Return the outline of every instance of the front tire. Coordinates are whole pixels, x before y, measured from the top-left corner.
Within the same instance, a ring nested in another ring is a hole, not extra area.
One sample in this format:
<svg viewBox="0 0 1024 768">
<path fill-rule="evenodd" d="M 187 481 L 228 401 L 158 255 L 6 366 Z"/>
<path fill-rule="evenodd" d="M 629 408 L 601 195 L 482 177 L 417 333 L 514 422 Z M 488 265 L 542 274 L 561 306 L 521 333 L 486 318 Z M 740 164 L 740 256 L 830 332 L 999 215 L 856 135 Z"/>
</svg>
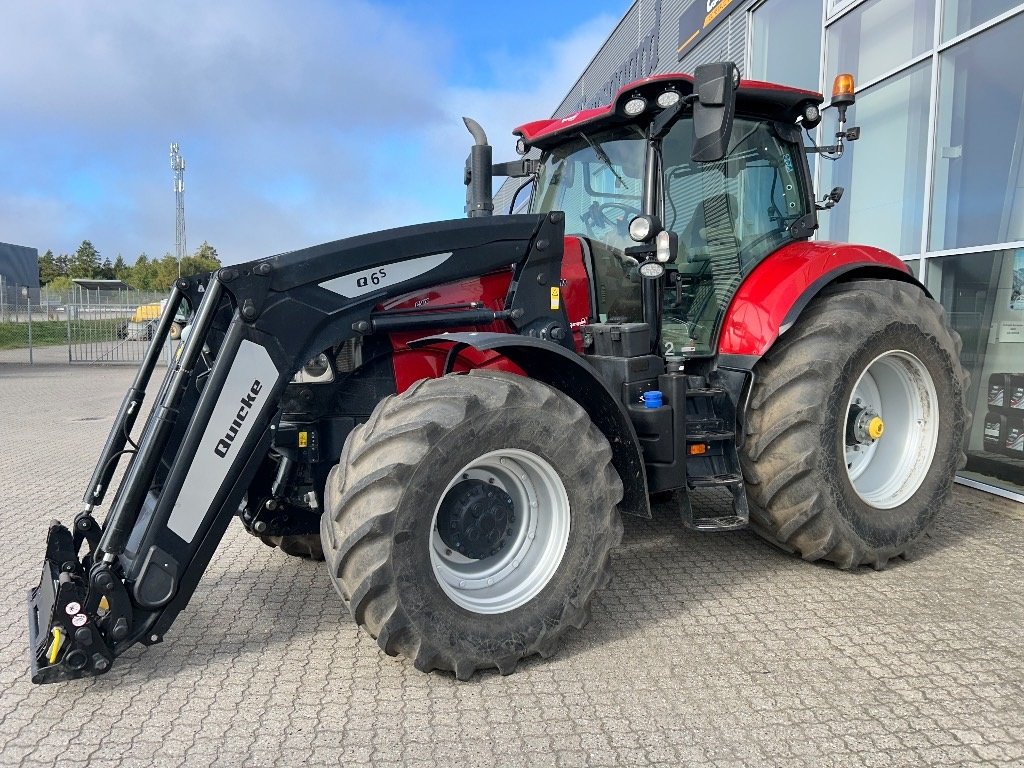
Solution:
<svg viewBox="0 0 1024 768">
<path fill-rule="evenodd" d="M 322 538 L 332 580 L 358 624 L 365 627 L 387 654 L 409 657 L 420 671 L 451 670 L 463 681 L 479 669 L 497 667 L 502 674 L 513 672 L 519 660 L 533 654 L 551 655 L 567 629 L 587 624 L 592 596 L 609 578 L 609 552 L 621 540 L 622 526 L 617 508 L 624 489 L 613 467 L 610 445 L 579 405 L 565 395 L 537 381 L 491 370 L 419 382 L 401 395 L 384 398 L 366 423 L 350 434 L 339 464 L 328 477 Z"/>
<path fill-rule="evenodd" d="M 846 569 L 867 563 L 879 568 L 921 539 L 950 495 L 955 471 L 964 464 L 963 435 L 969 415 L 965 402 L 968 379 L 959 362 L 960 338 L 946 323 L 942 308 L 914 285 L 891 281 L 864 281 L 835 285 L 814 299 L 795 324 L 758 363 L 746 417 L 746 438 L 740 451 L 754 530 L 773 543 L 808 560 L 827 559 Z"/>
</svg>

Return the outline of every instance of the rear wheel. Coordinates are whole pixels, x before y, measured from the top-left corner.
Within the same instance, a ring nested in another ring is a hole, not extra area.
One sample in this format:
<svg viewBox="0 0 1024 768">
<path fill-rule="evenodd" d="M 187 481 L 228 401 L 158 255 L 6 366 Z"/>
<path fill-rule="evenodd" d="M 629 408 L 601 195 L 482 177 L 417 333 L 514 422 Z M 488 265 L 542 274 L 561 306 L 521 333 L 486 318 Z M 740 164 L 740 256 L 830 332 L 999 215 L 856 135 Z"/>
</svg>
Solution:
<svg viewBox="0 0 1024 768">
<path fill-rule="evenodd" d="M 769 540 L 810 560 L 827 559 L 846 569 L 865 563 L 881 568 L 891 558 L 902 553 L 923 535 L 950 494 L 955 470 L 963 464 L 962 440 L 968 414 L 965 403 L 967 377 L 959 363 L 960 338 L 947 324 L 941 307 L 912 285 L 893 281 L 865 281 L 837 285 L 819 295 L 755 367 L 755 382 L 746 416 L 746 438 L 740 452 L 755 529 Z"/>
<path fill-rule="evenodd" d="M 411 658 L 419 670 L 446 669 L 467 680 L 477 669 L 496 667 L 504 674 L 512 672 L 519 660 L 533 654 L 550 655 L 568 627 L 581 627 L 588 621 L 592 596 L 609 578 L 609 553 L 623 535 L 617 507 L 623 486 L 611 463 L 611 446 L 578 404 L 542 383 L 509 374 L 479 371 L 419 383 L 401 395 L 383 399 L 369 420 L 350 435 L 339 463 L 328 478 L 322 537 L 332 579 L 356 621 L 367 629 L 386 653 Z"/>
</svg>

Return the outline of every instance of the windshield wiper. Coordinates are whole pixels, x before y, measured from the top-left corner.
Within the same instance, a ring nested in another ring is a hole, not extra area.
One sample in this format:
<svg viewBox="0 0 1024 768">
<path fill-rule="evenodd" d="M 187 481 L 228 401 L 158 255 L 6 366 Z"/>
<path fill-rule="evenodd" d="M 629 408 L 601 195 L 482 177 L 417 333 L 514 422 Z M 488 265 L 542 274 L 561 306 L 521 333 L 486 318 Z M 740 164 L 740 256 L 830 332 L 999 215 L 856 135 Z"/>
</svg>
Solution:
<svg viewBox="0 0 1024 768">
<path fill-rule="evenodd" d="M 618 185 L 624 188 L 628 188 L 624 180 L 615 169 L 610 159 L 601 146 L 590 139 L 586 134 L 581 132 L 580 135 L 592 149 L 600 160 L 605 164 L 615 177 Z"/>
</svg>

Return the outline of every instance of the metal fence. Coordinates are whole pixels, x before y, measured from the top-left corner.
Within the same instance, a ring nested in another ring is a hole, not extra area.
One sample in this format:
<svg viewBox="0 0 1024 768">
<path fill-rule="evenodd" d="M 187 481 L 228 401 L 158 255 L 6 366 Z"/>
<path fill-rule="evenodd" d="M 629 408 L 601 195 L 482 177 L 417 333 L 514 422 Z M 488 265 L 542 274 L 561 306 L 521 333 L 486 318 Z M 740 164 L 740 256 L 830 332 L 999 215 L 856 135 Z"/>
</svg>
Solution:
<svg viewBox="0 0 1024 768">
<path fill-rule="evenodd" d="M 167 297 L 165 293 L 133 290 L 91 291 L 76 287 L 70 291 L 51 291 L 44 285 L 34 297 L 35 291 L 3 280 L 0 284 L 0 363 L 136 363 L 141 361 L 155 330 L 160 302 Z M 171 361 L 173 342 L 168 342 L 164 361 Z"/>
</svg>

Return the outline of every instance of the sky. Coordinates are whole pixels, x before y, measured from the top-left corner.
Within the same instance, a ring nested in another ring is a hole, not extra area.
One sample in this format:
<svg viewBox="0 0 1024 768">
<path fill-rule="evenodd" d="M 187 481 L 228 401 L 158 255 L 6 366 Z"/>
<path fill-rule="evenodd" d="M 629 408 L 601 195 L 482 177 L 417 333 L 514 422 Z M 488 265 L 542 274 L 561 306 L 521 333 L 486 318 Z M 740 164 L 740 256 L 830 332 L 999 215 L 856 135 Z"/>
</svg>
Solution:
<svg viewBox="0 0 1024 768">
<path fill-rule="evenodd" d="M 87 238 L 105 259 L 121 255 L 131 264 L 141 252 L 155 258 L 175 250 L 175 199 L 168 147 L 176 141 L 185 160 L 185 214 L 188 251 L 208 240 L 226 263 L 235 263 L 368 231 L 463 215 L 462 167 L 472 141 L 460 118 L 468 114 L 487 130 L 496 161 L 514 159 L 513 126 L 550 115 L 630 5 L 629 0 L 526 0 L 504 4 L 409 0 L 180 0 L 169 4 L 114 0 L 36 1 L 0 0 L 0 200 L 0 241 L 71 254 Z"/>
</svg>

